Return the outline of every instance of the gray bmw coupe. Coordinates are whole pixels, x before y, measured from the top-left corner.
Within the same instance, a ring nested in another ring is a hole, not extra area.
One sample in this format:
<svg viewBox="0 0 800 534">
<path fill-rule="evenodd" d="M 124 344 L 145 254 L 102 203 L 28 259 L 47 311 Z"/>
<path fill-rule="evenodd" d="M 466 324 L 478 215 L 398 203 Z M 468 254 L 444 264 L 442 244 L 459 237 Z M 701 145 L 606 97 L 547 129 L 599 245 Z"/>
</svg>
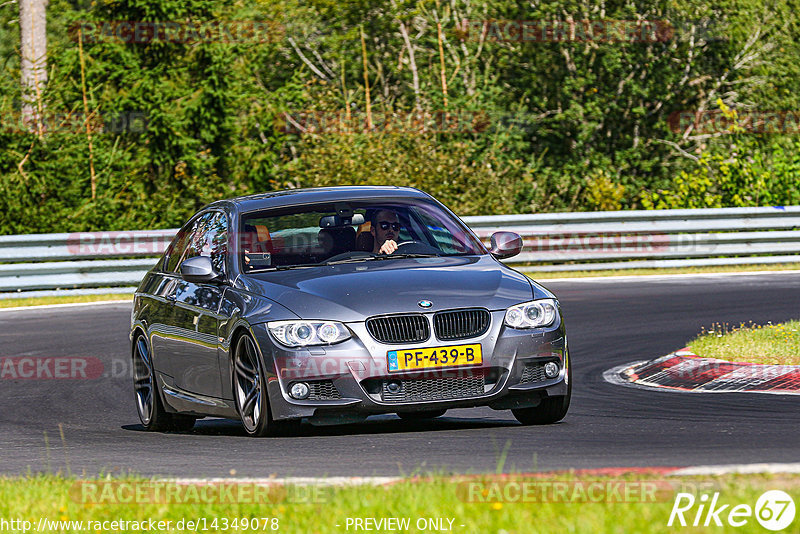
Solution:
<svg viewBox="0 0 800 534">
<path fill-rule="evenodd" d="M 189 430 L 203 416 L 240 419 L 248 435 L 260 436 L 289 432 L 304 418 L 315 424 L 359 421 L 372 414 L 395 413 L 403 419 L 439 417 L 449 408 L 487 406 L 499 410 L 509 409 L 522 424 L 546 424 L 561 420 L 567 414 L 571 393 L 571 372 L 565 328 L 555 295 L 497 260 L 520 253 L 522 238 L 511 232 L 495 232 L 489 250 L 459 218 L 432 197 L 416 189 L 396 187 L 339 187 L 275 192 L 215 202 L 198 212 L 184 225 L 155 267 L 146 274 L 135 294 L 131 325 L 135 401 L 141 422 L 147 430 Z"/>
</svg>

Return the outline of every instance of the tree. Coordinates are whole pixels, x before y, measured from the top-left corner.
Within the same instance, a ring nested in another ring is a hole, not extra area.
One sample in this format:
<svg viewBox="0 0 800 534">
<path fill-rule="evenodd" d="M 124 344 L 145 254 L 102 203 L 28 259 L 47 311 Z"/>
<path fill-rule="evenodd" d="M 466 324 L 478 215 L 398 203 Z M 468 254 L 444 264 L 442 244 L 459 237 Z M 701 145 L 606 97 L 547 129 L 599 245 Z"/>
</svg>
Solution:
<svg viewBox="0 0 800 534">
<path fill-rule="evenodd" d="M 43 121 L 44 107 L 42 95 L 47 79 L 47 48 L 46 25 L 46 8 L 49 0 L 19 0 L 20 20 L 20 34 L 22 103 L 22 116 L 23 124 L 27 125 L 29 129 L 41 135 L 44 129 Z"/>
</svg>

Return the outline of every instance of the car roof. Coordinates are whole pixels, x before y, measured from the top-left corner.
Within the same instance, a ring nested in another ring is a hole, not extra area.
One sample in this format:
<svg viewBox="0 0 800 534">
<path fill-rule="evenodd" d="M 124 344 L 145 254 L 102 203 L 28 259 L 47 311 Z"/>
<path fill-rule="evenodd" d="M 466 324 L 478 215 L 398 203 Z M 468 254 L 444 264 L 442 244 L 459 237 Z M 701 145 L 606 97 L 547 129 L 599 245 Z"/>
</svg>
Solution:
<svg viewBox="0 0 800 534">
<path fill-rule="evenodd" d="M 222 207 L 227 207 L 241 213 L 270 208 L 321 202 L 387 198 L 431 198 L 427 194 L 415 188 L 394 186 L 338 186 L 332 187 L 293 189 L 262 193 L 214 202 L 205 208 Z"/>
</svg>

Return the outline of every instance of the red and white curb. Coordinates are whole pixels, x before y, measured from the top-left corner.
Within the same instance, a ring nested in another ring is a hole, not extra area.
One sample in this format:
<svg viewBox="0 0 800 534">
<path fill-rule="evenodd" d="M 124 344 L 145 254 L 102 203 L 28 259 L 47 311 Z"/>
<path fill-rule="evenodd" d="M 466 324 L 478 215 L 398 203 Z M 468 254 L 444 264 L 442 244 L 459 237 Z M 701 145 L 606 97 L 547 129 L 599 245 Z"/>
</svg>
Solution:
<svg viewBox="0 0 800 534">
<path fill-rule="evenodd" d="M 401 481 L 404 477 L 392 476 L 340 476 L 336 477 L 292 477 L 240 478 L 232 477 L 210 478 L 165 478 L 158 481 L 173 483 L 179 485 L 241 484 L 268 486 L 277 485 L 310 486 L 379 486 L 391 484 Z"/>
<path fill-rule="evenodd" d="M 685 348 L 654 360 L 630 363 L 607 370 L 603 375 L 605 380 L 613 384 L 652 389 L 669 390 L 696 393 L 717 393 L 734 392 L 800 395 L 800 366 L 770 365 L 730 362 L 718 359 L 698 357 L 687 348 Z"/>
<path fill-rule="evenodd" d="M 555 476 L 598 477 L 643 476 L 716 476 L 731 474 L 800 474 L 800 463 L 757 463 L 755 464 L 740 464 L 718 465 L 643 467 L 616 467 L 494 474 L 495 473 L 458 475 L 447 477 L 450 481 L 455 482 L 473 479 L 493 479 L 497 480 L 523 478 L 551 478 Z M 239 478 L 233 477 L 211 478 L 164 478 L 157 481 L 182 485 L 240 484 L 266 486 L 310 486 L 333 487 L 364 486 L 388 486 L 403 482 L 419 482 L 432 479 L 424 476 L 406 477 L 395 476 L 349 477 L 333 477 Z"/>
</svg>

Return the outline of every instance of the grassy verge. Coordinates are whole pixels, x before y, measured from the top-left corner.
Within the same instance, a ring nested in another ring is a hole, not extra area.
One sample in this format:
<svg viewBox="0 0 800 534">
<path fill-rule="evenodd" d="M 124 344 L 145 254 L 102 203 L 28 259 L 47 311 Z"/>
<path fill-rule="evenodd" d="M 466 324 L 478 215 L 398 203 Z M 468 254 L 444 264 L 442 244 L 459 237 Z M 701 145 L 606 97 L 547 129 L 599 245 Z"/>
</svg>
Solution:
<svg viewBox="0 0 800 534">
<path fill-rule="evenodd" d="M 688 345 L 696 354 L 704 357 L 717 358 L 728 361 L 757 363 L 762 364 L 800 365 L 800 321 L 790 321 L 786 323 L 759 325 L 751 323 L 747 325 L 743 323 L 733 326 L 726 323 L 716 323 L 706 330 Z"/>
<path fill-rule="evenodd" d="M 572 278 L 595 277 L 653 275 L 690 274 L 744 272 L 800 270 L 800 263 L 791 263 L 787 264 L 769 264 L 726 266 L 689 267 L 649 269 L 628 269 L 561 272 L 531 272 L 525 273 L 534 280 L 543 280 L 553 278 Z"/>
<path fill-rule="evenodd" d="M 58 304 L 82 303 L 115 300 L 132 300 L 132 294 L 96 294 L 91 295 L 76 295 L 72 296 L 68 295 L 63 296 L 1 299 L 0 302 L 0 309 L 4 308 Z"/>
<path fill-rule="evenodd" d="M 647 476 L 583 477 L 567 474 L 533 478 L 472 479 L 459 481 L 439 477 L 384 486 L 282 488 L 254 498 L 253 485 L 245 484 L 228 494 L 199 486 L 185 486 L 154 503 L 152 488 L 163 483 L 133 478 L 97 481 L 82 482 L 50 475 L 24 478 L 0 478 L 0 518 L 21 519 L 37 525 L 41 517 L 54 521 L 81 521 L 84 531 L 98 530 L 86 521 L 171 521 L 170 532 L 195 530 L 185 522 L 200 520 L 198 531 L 240 531 L 319 533 L 355 531 L 353 518 L 408 518 L 410 528 L 389 530 L 416 532 L 424 530 L 416 524 L 431 519 L 457 533 L 602 532 L 671 532 L 676 528 L 667 525 L 678 491 L 696 494 L 696 506 L 684 514 L 689 526 L 694 520 L 702 496 L 719 492 L 719 504 L 745 504 L 754 508 L 761 493 L 775 488 L 787 492 L 796 502 L 800 502 L 800 475 L 734 475 L 712 478 Z M 744 530 L 727 525 L 695 528 L 691 532 L 723 532 L 762 531 L 755 517 L 750 517 Z M 46 531 L 79 532 L 76 523 L 49 527 Z M 111 497 L 137 502 L 113 503 Z M 259 518 L 256 530 L 248 519 Z M 242 528 L 241 518 L 248 518 L 247 528 Z M 134 531 L 124 526 L 115 531 Z M 221 494 L 227 502 L 219 503 Z"/>
</svg>

